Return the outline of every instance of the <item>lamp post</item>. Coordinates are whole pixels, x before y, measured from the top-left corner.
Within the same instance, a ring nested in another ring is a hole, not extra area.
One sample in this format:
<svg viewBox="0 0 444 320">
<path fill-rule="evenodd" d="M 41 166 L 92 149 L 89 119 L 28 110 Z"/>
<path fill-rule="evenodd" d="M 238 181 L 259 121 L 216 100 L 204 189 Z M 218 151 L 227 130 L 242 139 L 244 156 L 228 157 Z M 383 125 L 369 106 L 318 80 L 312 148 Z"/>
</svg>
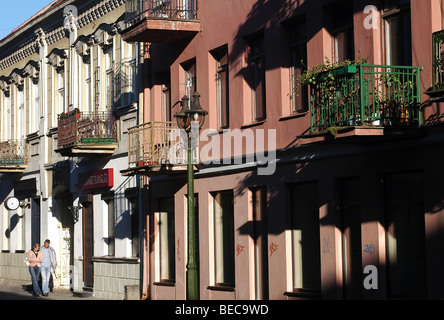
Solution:
<svg viewBox="0 0 444 320">
<path fill-rule="evenodd" d="M 205 116 L 208 112 L 202 109 L 200 105 L 200 93 L 194 92 L 190 107 L 189 104 L 189 98 L 185 95 L 182 99 L 182 109 L 174 115 L 176 118 L 179 128 L 185 130 L 188 138 L 187 155 L 187 172 L 188 216 L 188 258 L 186 267 L 187 269 L 187 300 L 198 300 L 198 277 L 195 248 L 196 244 L 195 233 L 195 214 L 194 191 L 194 174 L 192 150 L 192 123 L 197 122 L 199 130 L 201 128 L 205 120 Z"/>
</svg>

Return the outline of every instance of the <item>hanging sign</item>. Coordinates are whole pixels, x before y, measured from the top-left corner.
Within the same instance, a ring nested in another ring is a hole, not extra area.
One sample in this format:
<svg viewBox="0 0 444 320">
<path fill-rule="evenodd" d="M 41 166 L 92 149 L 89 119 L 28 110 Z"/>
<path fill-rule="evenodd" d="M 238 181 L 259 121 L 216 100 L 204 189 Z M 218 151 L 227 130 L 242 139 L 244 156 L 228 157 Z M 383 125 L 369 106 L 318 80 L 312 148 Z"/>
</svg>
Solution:
<svg viewBox="0 0 444 320">
<path fill-rule="evenodd" d="M 114 169 L 110 168 L 109 169 L 97 170 L 92 173 L 87 177 L 86 181 L 82 179 L 84 181 L 85 181 L 80 189 L 83 190 L 95 189 L 97 188 L 112 187 L 114 182 L 113 179 L 113 170 Z"/>
</svg>

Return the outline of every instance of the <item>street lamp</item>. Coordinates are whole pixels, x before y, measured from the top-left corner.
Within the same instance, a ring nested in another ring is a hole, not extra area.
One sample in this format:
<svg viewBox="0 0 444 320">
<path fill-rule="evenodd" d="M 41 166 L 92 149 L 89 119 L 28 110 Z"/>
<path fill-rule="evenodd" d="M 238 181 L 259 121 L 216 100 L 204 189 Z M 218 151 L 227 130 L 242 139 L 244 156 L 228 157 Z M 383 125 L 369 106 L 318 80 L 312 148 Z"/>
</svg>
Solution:
<svg viewBox="0 0 444 320">
<path fill-rule="evenodd" d="M 205 117 L 208 112 L 202 109 L 200 105 L 200 93 L 194 92 L 190 107 L 189 104 L 189 98 L 185 95 L 182 99 L 182 109 L 174 115 L 176 118 L 179 128 L 184 130 L 187 132 L 188 140 L 188 149 L 187 172 L 188 180 L 187 184 L 188 204 L 188 250 L 187 273 L 187 298 L 190 300 L 198 300 L 198 279 L 195 246 L 195 214 L 194 191 L 194 173 L 192 151 L 192 137 L 191 133 L 192 123 L 196 121 L 199 129 L 200 129 L 205 121 Z"/>
</svg>

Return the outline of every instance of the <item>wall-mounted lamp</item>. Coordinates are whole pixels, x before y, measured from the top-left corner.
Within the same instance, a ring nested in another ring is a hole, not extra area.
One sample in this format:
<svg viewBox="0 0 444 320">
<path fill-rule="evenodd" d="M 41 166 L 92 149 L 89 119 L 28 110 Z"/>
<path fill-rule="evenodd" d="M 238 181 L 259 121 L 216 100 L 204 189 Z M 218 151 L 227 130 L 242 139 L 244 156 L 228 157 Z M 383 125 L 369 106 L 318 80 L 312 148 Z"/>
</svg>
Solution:
<svg viewBox="0 0 444 320">
<path fill-rule="evenodd" d="M 77 205 L 79 206 L 68 206 L 68 209 L 70 213 L 71 213 L 73 217 L 74 223 L 78 222 L 79 218 L 79 212 L 82 207 L 83 206 Z"/>
</svg>

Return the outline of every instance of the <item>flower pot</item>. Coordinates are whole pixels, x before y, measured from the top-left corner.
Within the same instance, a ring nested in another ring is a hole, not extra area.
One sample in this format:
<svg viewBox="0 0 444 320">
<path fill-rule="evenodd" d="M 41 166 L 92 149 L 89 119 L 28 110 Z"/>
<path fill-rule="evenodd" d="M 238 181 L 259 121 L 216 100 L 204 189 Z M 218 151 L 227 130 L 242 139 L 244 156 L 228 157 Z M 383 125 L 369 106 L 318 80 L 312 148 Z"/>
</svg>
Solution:
<svg viewBox="0 0 444 320">
<path fill-rule="evenodd" d="M 373 118 L 372 125 L 377 126 L 381 126 L 382 124 L 381 118 L 381 114 L 379 113 L 374 113 L 373 116 L 374 120 Z"/>
<path fill-rule="evenodd" d="M 403 124 L 409 124 L 410 122 L 410 111 L 408 107 L 400 107 L 400 122 Z"/>
<path fill-rule="evenodd" d="M 338 67 L 334 69 L 327 71 L 321 72 L 318 79 L 322 81 L 323 80 L 328 77 L 329 74 L 331 74 L 335 77 L 340 76 L 344 76 L 350 74 L 355 74 L 357 71 L 357 65 L 345 65 L 347 66 Z"/>
<path fill-rule="evenodd" d="M 357 125 L 361 122 L 360 117 L 361 116 L 356 115 L 358 116 L 354 116 L 350 117 L 349 122 L 348 120 L 348 125 L 353 126 Z"/>
</svg>

